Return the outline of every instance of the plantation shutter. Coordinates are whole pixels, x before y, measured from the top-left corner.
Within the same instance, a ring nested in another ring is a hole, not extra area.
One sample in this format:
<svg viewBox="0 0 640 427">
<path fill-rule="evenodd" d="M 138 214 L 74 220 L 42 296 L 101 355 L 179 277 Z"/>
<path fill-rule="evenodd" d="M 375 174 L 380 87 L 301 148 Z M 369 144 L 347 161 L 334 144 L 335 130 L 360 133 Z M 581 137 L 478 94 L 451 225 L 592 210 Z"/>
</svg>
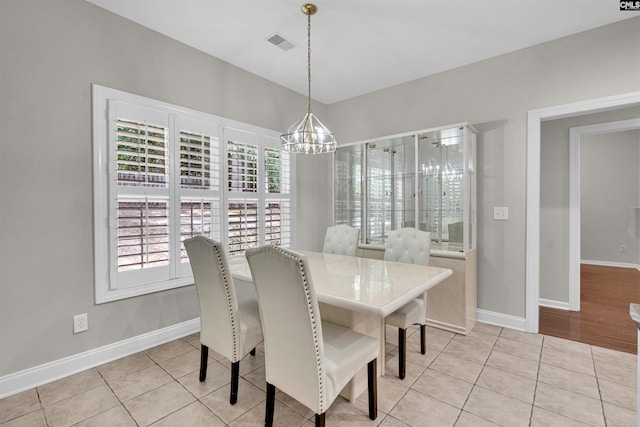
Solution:
<svg viewBox="0 0 640 427">
<path fill-rule="evenodd" d="M 258 247 L 258 230 L 259 214 L 257 201 L 237 201 L 229 201 L 228 206 L 228 247 L 230 255 L 242 254 L 246 249 Z"/>
<path fill-rule="evenodd" d="M 227 217 L 228 223 L 227 234 L 229 255 L 235 255 L 242 254 L 246 249 L 257 247 L 260 243 L 259 237 L 260 213 L 260 196 L 258 192 L 259 180 L 259 136 L 253 133 L 232 129 L 224 129 L 225 138 L 227 170 Z"/>
<path fill-rule="evenodd" d="M 112 129 L 110 171 L 115 177 L 111 182 L 113 198 L 110 203 L 111 217 L 114 224 L 112 228 L 112 252 L 111 273 L 118 280 L 112 280 L 111 285 L 113 289 L 121 289 L 170 279 L 170 217 L 169 192 L 170 174 L 168 141 L 169 117 L 166 113 L 121 102 L 111 103 L 110 114 L 114 119 L 116 129 Z"/>
<path fill-rule="evenodd" d="M 268 244 L 288 247 L 292 247 L 292 228 L 291 181 L 291 154 L 281 148 L 279 139 L 264 136 L 262 140 L 263 146 L 264 200 L 264 227 L 265 231 L 264 244 Z"/>
<path fill-rule="evenodd" d="M 232 192 L 258 192 L 258 146 L 228 139 L 227 144 L 228 190 Z"/>
<path fill-rule="evenodd" d="M 217 241 L 221 240 L 221 224 L 222 220 L 221 211 L 220 178 L 220 141 L 219 137 L 220 129 L 216 124 L 193 119 L 181 118 L 179 122 L 179 157 L 178 174 L 180 178 L 180 204 L 179 257 L 180 261 L 179 276 L 188 276 L 192 275 L 186 250 L 183 243 L 185 239 L 198 235 L 203 235 Z"/>
</svg>

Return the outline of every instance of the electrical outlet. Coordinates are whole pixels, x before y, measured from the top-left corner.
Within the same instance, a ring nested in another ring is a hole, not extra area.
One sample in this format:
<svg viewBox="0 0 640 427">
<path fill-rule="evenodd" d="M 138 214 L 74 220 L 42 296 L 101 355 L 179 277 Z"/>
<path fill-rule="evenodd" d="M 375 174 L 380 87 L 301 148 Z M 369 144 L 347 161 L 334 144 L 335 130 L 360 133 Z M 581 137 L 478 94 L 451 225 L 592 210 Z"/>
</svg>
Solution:
<svg viewBox="0 0 640 427">
<path fill-rule="evenodd" d="M 625 245 L 620 245 L 619 250 L 619 252 L 624 253 L 627 251 L 627 246 Z"/>
<path fill-rule="evenodd" d="M 508 214 L 508 207 L 494 207 L 494 220 L 508 220 L 509 215 Z"/>
<path fill-rule="evenodd" d="M 83 313 L 83 314 L 74 315 L 73 318 L 74 334 L 86 331 L 88 330 L 88 320 L 87 313 Z"/>
</svg>

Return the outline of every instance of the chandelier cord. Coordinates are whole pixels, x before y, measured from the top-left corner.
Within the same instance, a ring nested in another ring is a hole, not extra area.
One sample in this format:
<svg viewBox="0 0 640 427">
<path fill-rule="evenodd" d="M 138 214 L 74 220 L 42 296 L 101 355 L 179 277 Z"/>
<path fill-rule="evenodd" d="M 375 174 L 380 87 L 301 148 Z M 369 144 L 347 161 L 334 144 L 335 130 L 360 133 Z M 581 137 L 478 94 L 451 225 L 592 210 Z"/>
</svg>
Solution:
<svg viewBox="0 0 640 427">
<path fill-rule="evenodd" d="M 311 13 L 308 14 L 307 33 L 308 38 L 307 49 L 308 59 L 307 63 L 308 73 L 308 113 L 311 113 L 311 43 L 310 39 L 311 35 Z"/>
</svg>

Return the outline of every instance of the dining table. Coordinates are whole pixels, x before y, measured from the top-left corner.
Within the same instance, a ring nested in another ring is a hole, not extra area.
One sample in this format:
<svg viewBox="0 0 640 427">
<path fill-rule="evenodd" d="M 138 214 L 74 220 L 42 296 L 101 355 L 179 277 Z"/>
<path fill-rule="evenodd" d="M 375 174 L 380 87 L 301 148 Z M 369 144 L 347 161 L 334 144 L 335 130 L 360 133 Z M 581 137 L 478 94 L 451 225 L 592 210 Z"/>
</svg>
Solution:
<svg viewBox="0 0 640 427">
<path fill-rule="evenodd" d="M 379 375 L 385 375 L 385 317 L 415 298 L 426 298 L 426 291 L 440 283 L 453 274 L 451 269 L 352 256 L 340 255 L 309 251 L 295 251 L 306 256 L 318 302 L 322 320 L 342 325 L 378 339 L 380 344 L 380 349 L 377 366 Z M 230 258 L 228 265 L 235 282 L 253 283 L 251 271 L 245 257 Z M 366 372 L 364 368 L 343 391 L 342 395 L 352 401 L 367 388 Z"/>
</svg>

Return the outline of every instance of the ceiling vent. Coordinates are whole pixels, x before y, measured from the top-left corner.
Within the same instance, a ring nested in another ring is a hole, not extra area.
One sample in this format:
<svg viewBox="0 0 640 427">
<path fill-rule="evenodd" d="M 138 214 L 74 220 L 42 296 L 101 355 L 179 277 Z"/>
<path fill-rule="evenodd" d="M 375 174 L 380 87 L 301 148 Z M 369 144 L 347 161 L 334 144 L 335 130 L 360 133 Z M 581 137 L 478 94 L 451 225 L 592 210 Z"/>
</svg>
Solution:
<svg viewBox="0 0 640 427">
<path fill-rule="evenodd" d="M 292 42 L 286 39 L 282 36 L 281 35 L 276 33 L 274 35 L 267 39 L 267 41 L 280 48 L 285 51 L 287 51 L 295 47 L 296 45 Z"/>
</svg>

